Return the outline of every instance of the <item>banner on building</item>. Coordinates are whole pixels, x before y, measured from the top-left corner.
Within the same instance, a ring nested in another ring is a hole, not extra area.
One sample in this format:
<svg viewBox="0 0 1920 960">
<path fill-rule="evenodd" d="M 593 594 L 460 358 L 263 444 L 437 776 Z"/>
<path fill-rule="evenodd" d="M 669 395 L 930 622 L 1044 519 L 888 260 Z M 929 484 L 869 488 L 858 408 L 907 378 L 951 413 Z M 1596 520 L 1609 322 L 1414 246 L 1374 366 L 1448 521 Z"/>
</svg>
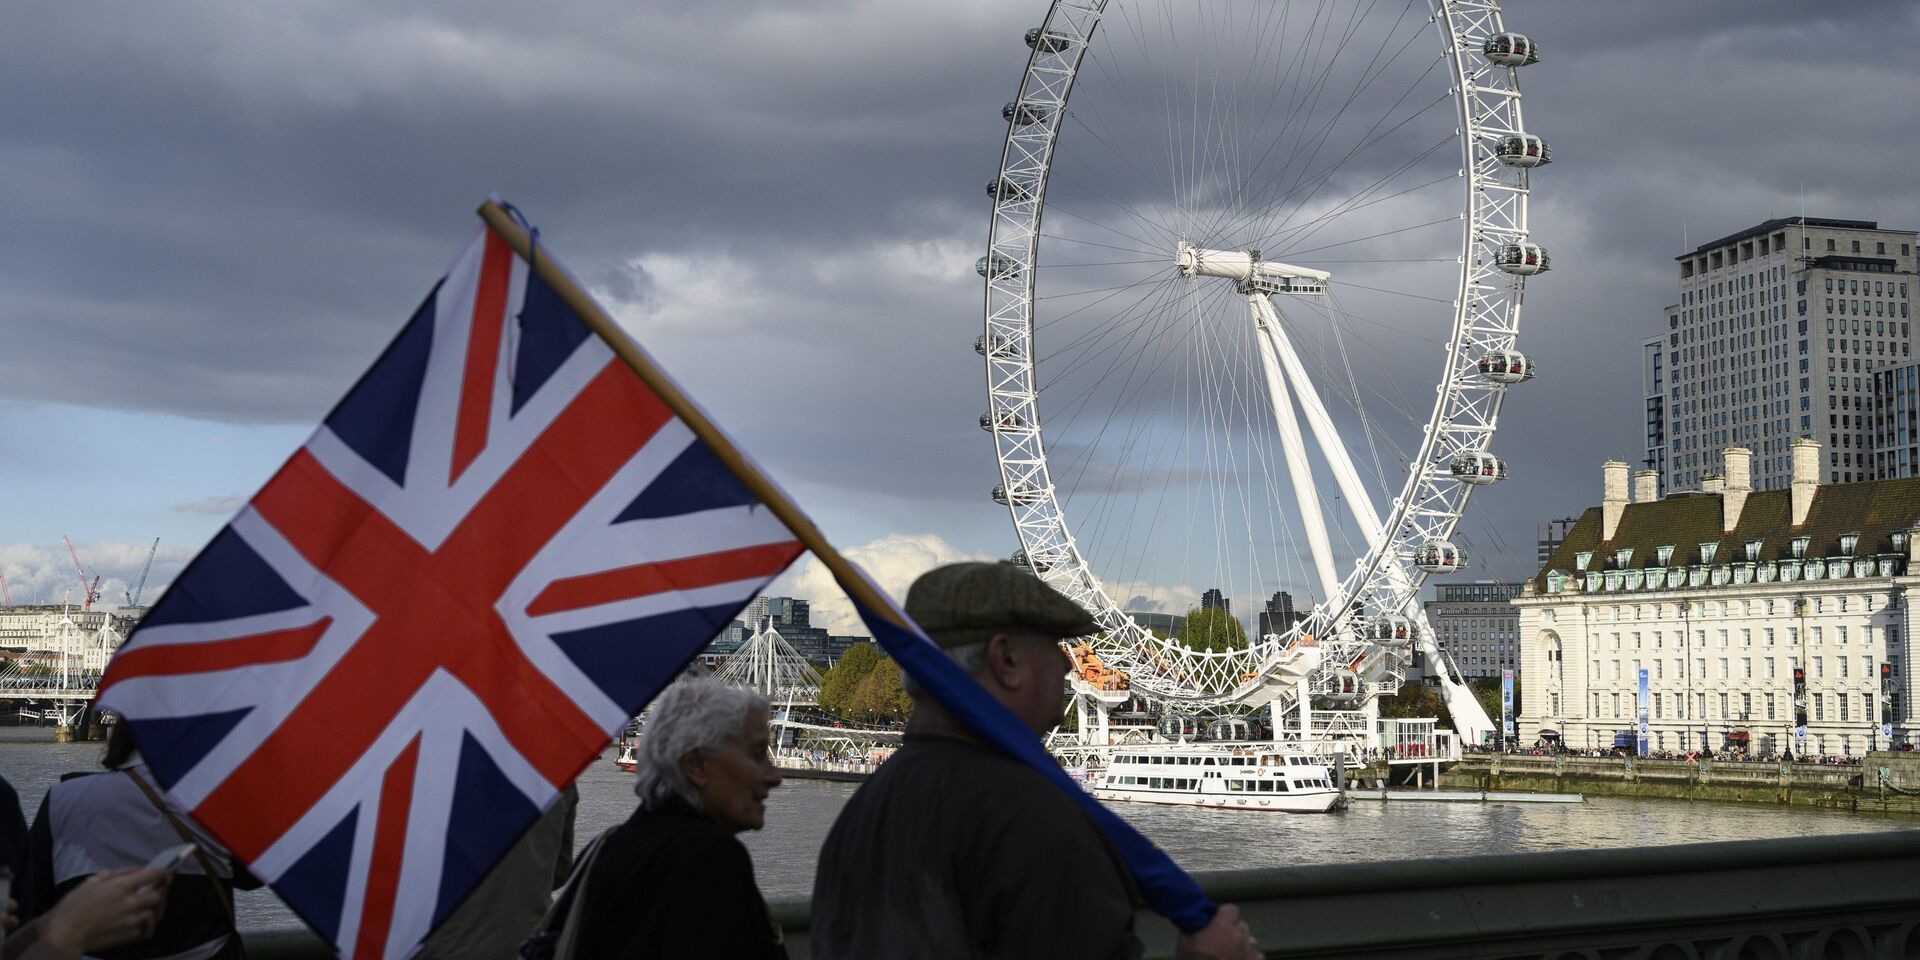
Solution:
<svg viewBox="0 0 1920 960">
<path fill-rule="evenodd" d="M 1504 669 L 1501 677 L 1502 727 L 1505 735 L 1510 738 L 1516 736 L 1517 732 L 1514 713 L 1514 671 L 1510 669 Z"/>
<path fill-rule="evenodd" d="M 1649 749 L 1649 679 L 1648 670 L 1643 667 L 1637 671 L 1637 716 L 1638 720 L 1637 753 L 1641 756 L 1647 756 Z"/>
</svg>

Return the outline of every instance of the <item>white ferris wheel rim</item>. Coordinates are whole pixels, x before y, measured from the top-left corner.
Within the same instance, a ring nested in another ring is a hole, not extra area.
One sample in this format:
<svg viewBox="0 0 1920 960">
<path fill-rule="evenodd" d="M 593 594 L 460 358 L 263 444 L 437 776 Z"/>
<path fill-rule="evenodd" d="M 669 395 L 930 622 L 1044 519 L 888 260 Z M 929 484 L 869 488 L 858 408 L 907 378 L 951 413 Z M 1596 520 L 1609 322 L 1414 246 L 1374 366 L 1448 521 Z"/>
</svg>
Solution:
<svg viewBox="0 0 1920 960">
<path fill-rule="evenodd" d="M 1033 348 L 1035 279 L 1047 187 L 1056 145 L 1078 71 L 1109 0 L 1052 0 L 1022 78 L 1015 109 L 1045 112 L 1037 122 L 1009 124 L 997 177 L 985 270 L 984 355 L 990 407 L 982 425 L 993 434 L 1003 491 L 1019 491 L 1005 500 L 1024 554 L 1036 575 L 1093 611 L 1107 631 L 1107 655 L 1142 652 L 1166 669 L 1133 676 L 1135 689 L 1152 697 L 1204 708 L 1236 702 L 1302 629 L 1316 629 L 1332 663 L 1376 652 L 1347 622 L 1354 607 L 1396 615 L 1415 602 L 1426 575 L 1409 562 L 1417 545 L 1450 541 L 1475 484 L 1458 481 L 1446 468 L 1458 457 L 1488 453 L 1507 385 L 1475 377 L 1475 364 L 1489 352 L 1515 349 L 1525 277 L 1500 271 L 1496 257 L 1503 246 L 1528 243 L 1529 173 L 1500 163 L 1493 150 L 1499 139 L 1525 134 L 1515 68 L 1481 60 L 1481 44 L 1506 31 L 1497 0 L 1429 0 L 1449 70 L 1448 87 L 1456 108 L 1463 188 L 1458 282 L 1444 366 L 1436 386 L 1436 399 L 1399 493 L 1382 519 L 1383 534 L 1343 577 L 1339 595 L 1322 602 L 1311 619 L 1277 642 L 1256 638 L 1243 650 L 1197 651 L 1157 638 L 1137 625 L 1113 598 L 1076 543 L 1048 467 Z"/>
</svg>

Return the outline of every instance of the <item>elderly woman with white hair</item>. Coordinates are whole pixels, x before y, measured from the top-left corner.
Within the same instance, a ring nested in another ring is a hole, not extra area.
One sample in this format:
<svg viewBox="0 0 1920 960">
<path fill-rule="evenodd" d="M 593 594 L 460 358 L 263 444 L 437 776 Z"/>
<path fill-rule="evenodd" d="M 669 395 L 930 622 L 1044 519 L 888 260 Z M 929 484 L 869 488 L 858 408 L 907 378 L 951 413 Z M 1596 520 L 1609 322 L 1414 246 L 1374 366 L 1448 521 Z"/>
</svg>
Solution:
<svg viewBox="0 0 1920 960">
<path fill-rule="evenodd" d="M 748 853 L 735 834 L 764 826 L 766 797 L 783 780 L 770 755 L 767 701 L 755 693 L 707 679 L 686 679 L 671 685 L 654 703 L 636 754 L 640 806 L 626 823 L 612 830 L 601 840 L 577 892 L 580 908 L 569 922 L 574 957 L 787 957 L 756 882 Z"/>
</svg>

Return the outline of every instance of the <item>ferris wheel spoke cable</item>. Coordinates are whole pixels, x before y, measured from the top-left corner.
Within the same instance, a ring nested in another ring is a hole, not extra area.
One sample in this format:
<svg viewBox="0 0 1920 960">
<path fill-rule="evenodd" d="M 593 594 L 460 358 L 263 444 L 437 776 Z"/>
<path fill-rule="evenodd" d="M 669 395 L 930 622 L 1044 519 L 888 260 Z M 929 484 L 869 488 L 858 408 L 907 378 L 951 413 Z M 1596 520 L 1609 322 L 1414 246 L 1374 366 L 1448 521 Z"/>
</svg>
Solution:
<svg viewBox="0 0 1920 960">
<path fill-rule="evenodd" d="M 1315 190 L 1349 163 L 1366 154 L 1403 127 L 1423 117 L 1437 105 L 1452 102 L 1449 95 L 1438 96 L 1382 130 L 1380 125 L 1385 123 L 1410 95 L 1426 82 L 1431 73 L 1445 59 L 1435 59 L 1419 77 L 1415 77 L 1360 138 L 1342 156 L 1320 169 L 1314 170 L 1311 165 L 1312 156 L 1300 164 L 1301 170 L 1291 178 L 1286 175 L 1295 166 L 1291 152 L 1285 164 L 1273 176 L 1262 178 L 1269 192 L 1254 195 L 1259 206 L 1249 205 L 1247 214 L 1234 223 L 1239 226 L 1299 198 L 1301 207 L 1307 199 L 1300 196 L 1305 191 Z M 1258 178 L 1268 159 L 1282 142 L 1277 135 L 1249 173 Z M 1318 137 L 1321 141 L 1330 136 L 1344 113 L 1344 109 L 1324 124 Z"/>
<path fill-rule="evenodd" d="M 1258 195 L 1249 203 L 1238 218 L 1227 223 L 1224 229 L 1237 230 L 1247 227 L 1265 217 L 1278 217 L 1276 209 L 1294 199 L 1297 194 L 1308 189 L 1310 184 L 1315 188 L 1338 173 L 1345 164 L 1361 157 L 1405 125 L 1418 120 L 1435 107 L 1452 102 L 1449 97 L 1443 96 L 1435 99 L 1369 140 L 1357 146 L 1338 161 L 1297 181 L 1276 196 Z M 1308 225 L 1335 219 L 1347 213 L 1427 187 L 1458 179 L 1457 172 L 1450 171 L 1445 175 L 1408 189 L 1362 203 L 1355 203 L 1303 222 Z M 1453 135 L 1445 135 L 1437 141 L 1436 147 L 1455 142 Z M 1270 185 L 1270 190 L 1279 190 L 1281 181 L 1276 178 Z"/>
<path fill-rule="evenodd" d="M 1380 76 L 1384 74 L 1387 65 L 1382 65 L 1380 71 L 1365 75 L 1365 79 L 1349 94 L 1347 98 L 1333 113 L 1317 133 L 1308 140 L 1313 145 L 1299 164 L 1302 172 L 1313 169 L 1313 164 L 1338 125 L 1361 94 Z M 1370 130 L 1377 129 L 1379 124 L 1397 108 L 1412 91 L 1425 81 L 1426 73 L 1415 79 L 1401 95 L 1382 115 L 1382 120 L 1376 120 Z M 1349 149 L 1348 154 L 1330 166 L 1327 177 L 1331 176 L 1331 171 L 1338 169 L 1359 152 L 1359 147 Z M 1290 153 L 1287 162 L 1282 168 L 1280 175 L 1275 177 L 1273 182 L 1278 183 L 1285 181 L 1285 172 L 1293 168 L 1293 154 Z M 1288 219 L 1317 193 L 1318 186 L 1297 204 L 1293 210 L 1287 213 Z M 1379 55 L 1390 41 L 1391 37 L 1390 33 L 1383 37 L 1381 48 L 1376 50 L 1373 62 L 1378 62 Z M 1407 43 L 1403 45 L 1400 52 L 1404 51 L 1418 35 L 1418 30 L 1410 35 Z M 1323 74 L 1321 79 L 1324 85 L 1325 79 L 1332 74 L 1330 69 Z M 1363 145 L 1367 139 L 1364 133 L 1359 140 Z M 1341 49 L 1345 47 L 1348 38 L 1343 38 Z M 1315 103 L 1320 95 L 1316 91 Z M 1326 176 L 1319 181 L 1324 184 Z M 1398 53 L 1393 59 L 1398 60 Z"/>
<path fill-rule="evenodd" d="M 1310 115 L 1316 107 L 1333 72 L 1332 65 L 1338 61 L 1357 29 L 1358 13 L 1355 17 L 1349 20 L 1346 30 L 1327 62 L 1327 67 L 1309 84 L 1303 100 L 1291 105 L 1290 116 L 1282 124 L 1268 150 L 1250 171 L 1250 176 L 1257 175 L 1266 158 L 1285 140 L 1296 116 L 1302 119 L 1302 130 L 1306 126 L 1304 118 Z M 1291 168 L 1293 151 L 1288 151 L 1289 160 L 1272 179 L 1276 183 L 1284 180 L 1286 171 Z M 1328 130 L 1338 117 L 1337 112 L 1334 120 L 1330 120 Z"/>
<path fill-rule="evenodd" d="M 1267 165 L 1267 157 L 1271 157 L 1283 142 L 1284 130 L 1267 144 L 1267 149 L 1248 171 L 1248 182 L 1259 180 L 1265 184 L 1265 189 L 1250 195 L 1247 202 L 1231 217 L 1227 217 L 1215 232 L 1215 236 L 1220 236 L 1231 228 L 1241 227 L 1261 217 L 1271 217 L 1276 207 L 1281 207 L 1299 193 L 1303 183 L 1324 180 L 1336 173 L 1345 165 L 1383 140 L 1392 132 L 1420 116 L 1426 110 L 1416 111 L 1386 131 L 1380 132 L 1379 136 L 1373 136 L 1373 131 L 1377 131 L 1386 118 L 1404 102 L 1406 96 L 1426 80 L 1424 75 L 1412 82 L 1393 105 L 1388 107 L 1367 133 L 1363 134 L 1355 146 L 1326 169 L 1310 175 L 1304 171 L 1293 180 L 1288 180 L 1286 173 L 1292 169 L 1292 152 L 1288 152 L 1288 160 L 1273 177 L 1260 177 L 1261 169 Z M 1316 139 L 1322 142 L 1338 127 L 1338 122 L 1346 113 L 1346 108 L 1352 105 L 1353 97 L 1323 125 Z M 1292 182 L 1293 186 L 1288 186 L 1281 196 L 1271 196 L 1271 190 L 1277 190 L 1287 182 Z M 1313 153 L 1302 167 L 1309 167 L 1313 158 L 1319 151 L 1319 143 Z M 1436 103 L 1449 100 L 1443 96 Z M 1292 211 L 1288 211 L 1285 217 L 1292 217 Z M 1317 102 L 1317 93 L 1314 100 Z"/>
<path fill-rule="evenodd" d="M 1262 243 L 1287 235 L 1292 242 L 1303 242 L 1337 219 L 1354 209 L 1369 197 L 1383 189 L 1403 174 L 1425 161 L 1427 157 L 1449 142 L 1443 138 L 1380 178 L 1363 190 L 1334 208 L 1331 214 L 1309 223 L 1290 224 L 1290 214 L 1273 233 L 1259 238 Z M 1301 209 L 1332 176 L 1320 180 L 1295 209 Z M 1430 183 L 1442 182 L 1440 177 Z M 1458 179 L 1457 176 L 1444 179 Z"/>
</svg>

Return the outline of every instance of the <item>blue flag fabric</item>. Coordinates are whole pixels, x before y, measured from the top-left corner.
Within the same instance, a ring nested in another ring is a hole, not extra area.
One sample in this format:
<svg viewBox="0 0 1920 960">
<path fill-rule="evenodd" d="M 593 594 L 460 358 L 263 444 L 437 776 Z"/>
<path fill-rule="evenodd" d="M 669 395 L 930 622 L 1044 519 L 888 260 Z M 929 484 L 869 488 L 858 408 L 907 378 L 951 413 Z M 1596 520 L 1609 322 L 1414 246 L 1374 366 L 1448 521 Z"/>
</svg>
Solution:
<svg viewBox="0 0 1920 960">
<path fill-rule="evenodd" d="M 926 691 L 985 742 L 1038 771 L 1074 800 L 1114 847 L 1151 908 L 1188 933 L 1203 929 L 1212 919 L 1218 907 L 1169 856 L 1075 782 L 1045 750 L 1036 735 L 957 666 L 896 606 L 889 610 L 912 628 L 907 630 L 856 600 L 855 607 L 881 647 Z"/>
</svg>

